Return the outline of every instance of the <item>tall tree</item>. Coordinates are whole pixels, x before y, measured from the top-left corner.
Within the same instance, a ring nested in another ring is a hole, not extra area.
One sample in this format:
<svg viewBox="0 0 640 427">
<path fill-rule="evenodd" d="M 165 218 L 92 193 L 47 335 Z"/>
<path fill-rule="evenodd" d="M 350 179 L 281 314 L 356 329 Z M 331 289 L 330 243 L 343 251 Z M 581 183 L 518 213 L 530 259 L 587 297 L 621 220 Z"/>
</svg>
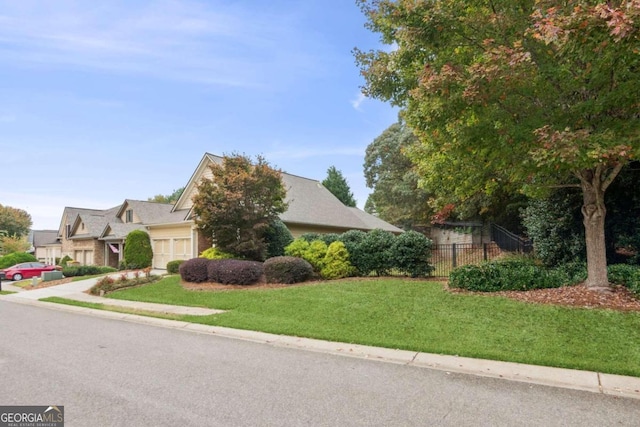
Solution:
<svg viewBox="0 0 640 427">
<path fill-rule="evenodd" d="M 334 165 L 327 170 L 327 177 L 322 182 L 323 185 L 346 206 L 352 207 L 356 207 L 356 202 L 348 184 L 341 171 L 337 170 Z"/>
<path fill-rule="evenodd" d="M 161 203 L 171 204 L 175 204 L 182 194 L 184 190 L 184 186 L 180 188 L 176 189 L 170 194 L 166 195 L 158 194 L 151 198 L 148 198 L 148 201 L 152 202 Z"/>
<path fill-rule="evenodd" d="M 193 198 L 193 209 L 196 216 L 196 224 L 206 237 L 211 237 L 218 248 L 238 256 L 258 260 L 265 260 L 267 249 L 265 235 L 270 227 L 287 208 L 285 200 L 286 190 L 281 179 L 281 171 L 273 168 L 259 155 L 254 163 L 245 155 L 234 154 L 223 158 L 222 164 L 211 164 L 210 169 L 212 174 L 212 178 L 203 178 L 197 187 L 197 193 Z"/>
<path fill-rule="evenodd" d="M 405 150 L 418 142 L 412 131 L 401 121 L 390 126 L 367 147 L 363 166 L 367 187 L 374 189 L 367 201 L 369 212 L 373 208 L 379 217 L 402 228 L 409 229 L 416 225 L 430 224 L 433 211 L 428 205 L 429 193 L 418 186 L 419 177 L 410 159 L 405 155 Z"/>
<path fill-rule="evenodd" d="M 498 188 L 521 189 L 531 195 L 554 186 L 575 186 L 581 188 L 583 200 L 582 210 L 587 254 L 589 287 L 602 288 L 609 286 L 607 278 L 604 224 L 606 210 L 603 196 L 624 165 L 640 152 L 639 141 L 640 56 L 639 52 L 640 0 L 603 2 L 589 1 L 506 0 L 454 2 L 443 0 L 357 0 L 368 19 L 368 28 L 381 34 L 384 42 L 397 45 L 392 51 L 355 52 L 366 82 L 365 93 L 403 107 L 403 116 L 422 142 L 411 153 L 429 189 L 437 189 L 442 205 L 448 200 L 462 199 L 476 193 L 491 193 Z"/>
<path fill-rule="evenodd" d="M 30 215 L 24 210 L 7 206 L 0 205 L 0 231 L 3 231 L 6 235 L 19 238 L 28 234 L 29 230 L 32 225 L 32 220 Z"/>
</svg>

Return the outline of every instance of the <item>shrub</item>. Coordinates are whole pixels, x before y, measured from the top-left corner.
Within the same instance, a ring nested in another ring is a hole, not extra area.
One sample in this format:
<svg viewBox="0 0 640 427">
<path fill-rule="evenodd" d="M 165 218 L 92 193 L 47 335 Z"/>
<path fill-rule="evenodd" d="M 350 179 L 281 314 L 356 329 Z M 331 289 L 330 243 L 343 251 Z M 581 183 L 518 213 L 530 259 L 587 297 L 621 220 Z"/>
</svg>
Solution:
<svg viewBox="0 0 640 427">
<path fill-rule="evenodd" d="M 334 242 L 339 241 L 341 240 L 340 235 L 341 234 L 333 233 L 328 233 L 320 235 L 319 240 L 321 240 L 328 246 L 329 246 Z"/>
<path fill-rule="evenodd" d="M 294 240 L 292 243 L 285 247 L 285 255 L 294 257 L 303 258 L 305 253 L 308 249 L 310 245 L 308 241 L 301 237 Z"/>
<path fill-rule="evenodd" d="M 210 260 L 203 258 L 194 258 L 189 260 L 184 261 L 179 267 L 179 272 L 182 279 L 187 282 L 200 283 L 208 281 L 208 276 L 207 267 Z"/>
<path fill-rule="evenodd" d="M 279 256 L 283 256 L 286 247 L 293 242 L 294 239 L 291 233 L 284 223 L 280 220 L 275 220 L 265 232 L 264 237 L 267 247 L 267 258 Z"/>
<path fill-rule="evenodd" d="M 214 247 L 211 247 L 202 252 L 199 256 L 199 257 L 209 259 L 233 259 L 234 255 L 223 251 L 218 248 Z"/>
<path fill-rule="evenodd" d="M 59 261 L 59 265 L 63 267 L 67 266 L 67 263 L 74 260 L 68 255 L 66 255 Z"/>
<path fill-rule="evenodd" d="M 303 282 L 309 279 L 313 273 L 313 267 L 305 260 L 299 257 L 287 256 L 281 256 L 268 259 L 264 262 L 264 272 L 267 283 L 279 283 L 290 284 Z"/>
<path fill-rule="evenodd" d="M 106 266 L 82 265 L 77 266 L 71 266 L 63 267 L 62 272 L 65 277 L 76 277 L 83 276 L 104 274 L 111 273 L 117 271 L 115 268 Z"/>
<path fill-rule="evenodd" d="M 320 240 L 322 239 L 322 235 L 318 233 L 313 232 L 310 232 L 302 234 L 302 235 L 298 238 L 304 240 L 310 243 L 316 240 Z"/>
<path fill-rule="evenodd" d="M 26 262 L 34 262 L 38 261 L 36 257 L 31 254 L 23 252 L 16 252 L 0 257 L 0 270 L 5 268 L 10 267 L 16 264 Z"/>
<path fill-rule="evenodd" d="M 208 261 L 207 269 L 208 281 L 225 284 L 250 285 L 258 282 L 263 273 L 263 263 L 256 261 L 239 260 L 233 259 L 221 259 L 217 260 L 212 260 Z"/>
<path fill-rule="evenodd" d="M 432 244 L 431 240 L 422 234 L 415 231 L 408 231 L 395 237 L 392 242 L 391 253 L 392 264 L 394 268 L 413 277 L 421 277 L 428 276 L 434 268 L 429 262 Z"/>
<path fill-rule="evenodd" d="M 124 251 L 124 258 L 127 268 L 131 269 L 144 268 L 151 266 L 153 257 L 153 253 L 150 240 L 148 233 L 142 230 L 133 230 L 126 236 Z"/>
<path fill-rule="evenodd" d="M 322 264 L 323 266 L 320 272 L 322 277 L 326 279 L 337 279 L 351 276 L 355 273 L 355 269 L 349 261 L 349 254 L 343 242 L 335 241 L 330 244 L 327 250 Z"/>
<path fill-rule="evenodd" d="M 513 257 L 483 263 L 479 265 L 468 265 L 454 269 L 449 276 L 449 286 L 453 288 L 459 288 L 473 291 L 490 292 L 512 290 L 526 290 L 559 287 L 570 283 L 571 279 L 566 271 L 562 269 L 549 269 L 535 263 L 534 259 L 523 257 Z"/>
<path fill-rule="evenodd" d="M 350 230 L 340 235 L 340 239 L 344 244 L 349 254 L 350 263 L 356 268 L 356 274 L 363 275 L 363 270 L 365 269 L 366 255 L 361 249 L 361 245 L 367 234 L 360 230 Z"/>
<path fill-rule="evenodd" d="M 391 252 L 394 238 L 395 236 L 391 233 L 380 229 L 376 229 L 367 233 L 358 248 L 361 257 L 358 269 L 362 275 L 368 275 L 372 273 L 378 276 L 388 274 L 393 267 L 392 256 Z"/>
<path fill-rule="evenodd" d="M 132 279 L 128 278 L 125 273 L 124 276 L 117 279 L 107 276 L 101 277 L 91 289 L 90 287 L 89 293 L 96 295 L 100 295 L 100 291 L 104 291 L 104 294 L 117 290 L 129 287 L 136 286 L 143 284 L 151 283 L 160 279 L 160 276 L 152 275 L 146 275 L 143 277 L 137 276 Z"/>
<path fill-rule="evenodd" d="M 167 273 L 172 274 L 178 274 L 180 265 L 185 261 L 183 260 L 174 260 L 167 263 Z"/>
<path fill-rule="evenodd" d="M 611 283 L 627 287 L 636 297 L 640 297 L 640 268 L 636 266 L 622 264 L 608 265 L 608 276 Z"/>
</svg>

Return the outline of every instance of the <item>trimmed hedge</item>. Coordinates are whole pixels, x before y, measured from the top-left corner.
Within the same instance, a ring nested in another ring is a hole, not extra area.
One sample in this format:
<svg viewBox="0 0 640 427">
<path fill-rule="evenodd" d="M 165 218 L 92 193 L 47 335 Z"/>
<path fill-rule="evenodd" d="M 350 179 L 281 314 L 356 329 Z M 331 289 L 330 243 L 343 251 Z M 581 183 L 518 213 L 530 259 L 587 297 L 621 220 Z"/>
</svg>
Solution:
<svg viewBox="0 0 640 427">
<path fill-rule="evenodd" d="M 84 265 L 78 266 L 71 266 L 63 267 L 62 272 L 65 277 L 75 277 L 91 275 L 96 275 L 110 273 L 118 271 L 116 268 L 104 266 Z"/>
<path fill-rule="evenodd" d="M 532 258 L 515 257 L 486 262 L 479 265 L 467 265 L 454 269 L 449 276 L 449 287 L 482 292 L 491 292 L 513 290 L 524 290 L 551 288 L 574 284 L 582 280 L 585 276 L 574 267 L 560 267 L 553 269 L 549 269 L 537 264 Z"/>
<path fill-rule="evenodd" d="M 428 262 L 431 255 L 432 242 L 424 235 L 415 231 L 408 231 L 394 237 L 391 248 L 391 257 L 393 267 L 412 277 L 424 277 L 429 275 L 435 268 Z"/>
<path fill-rule="evenodd" d="M 279 283 L 290 284 L 303 282 L 309 279 L 313 273 L 313 267 L 305 260 L 301 258 L 290 256 L 282 256 L 268 259 L 263 264 L 265 276 L 267 283 Z"/>
<path fill-rule="evenodd" d="M 7 268 L 19 263 L 28 262 L 36 262 L 39 260 L 31 254 L 23 252 L 13 252 L 15 253 L 8 254 L 4 256 L 0 257 L 0 269 Z"/>
<path fill-rule="evenodd" d="M 126 236 L 124 251 L 124 260 L 127 269 L 134 269 L 145 268 L 151 266 L 153 257 L 153 252 L 151 246 L 150 238 L 148 233 L 142 230 L 133 230 Z"/>
<path fill-rule="evenodd" d="M 172 274 L 178 274 L 180 265 L 185 261 L 183 260 L 174 260 L 167 263 L 167 273 Z"/>
<path fill-rule="evenodd" d="M 203 258 L 195 258 L 188 260 L 184 261 L 179 267 L 179 272 L 181 276 L 182 280 L 187 282 L 200 283 L 208 281 L 208 265 L 210 260 Z"/>
<path fill-rule="evenodd" d="M 209 260 L 207 267 L 207 274 L 209 282 L 215 282 L 224 284 L 245 285 L 249 285 L 254 284 L 259 281 L 263 273 L 263 263 L 258 261 L 252 261 L 232 259 L 221 259 L 217 260 Z"/>
<path fill-rule="evenodd" d="M 322 277 L 326 279 L 337 279 L 351 276 L 355 273 L 355 269 L 349 261 L 349 254 L 343 242 L 335 241 L 329 245 L 323 262 L 323 266 L 320 272 Z"/>
</svg>

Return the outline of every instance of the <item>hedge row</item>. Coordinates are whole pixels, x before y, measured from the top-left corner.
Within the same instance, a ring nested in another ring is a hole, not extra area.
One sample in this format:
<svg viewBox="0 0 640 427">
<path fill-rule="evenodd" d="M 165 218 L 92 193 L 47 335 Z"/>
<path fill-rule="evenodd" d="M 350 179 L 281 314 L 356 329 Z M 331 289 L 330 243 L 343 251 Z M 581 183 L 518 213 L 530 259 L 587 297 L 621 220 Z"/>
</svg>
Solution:
<svg viewBox="0 0 640 427">
<path fill-rule="evenodd" d="M 429 264 L 432 242 L 422 234 L 414 231 L 408 231 L 397 236 L 387 231 L 377 229 L 366 233 L 359 230 L 351 230 L 342 234 L 324 234 L 308 233 L 297 239 L 285 248 L 285 253 L 290 256 L 294 256 L 302 258 L 309 262 L 322 277 L 330 279 L 351 276 L 387 275 L 391 273 L 407 275 L 413 277 L 426 277 L 433 271 L 433 266 Z"/>
<path fill-rule="evenodd" d="M 0 257 L 0 269 L 4 269 L 20 263 L 27 262 L 35 262 L 39 260 L 31 254 L 22 252 L 13 252 L 15 253 L 8 254 L 4 256 Z"/>
<path fill-rule="evenodd" d="M 522 291 L 536 289 L 553 288 L 578 283 L 586 279 L 586 266 L 581 263 L 565 264 L 555 268 L 547 268 L 528 257 L 512 257 L 503 259 L 485 262 L 479 265 L 467 265 L 454 269 L 449 276 L 449 287 L 482 292 L 491 292 L 511 290 L 518 290 Z"/>
<path fill-rule="evenodd" d="M 71 266 L 63 267 L 62 272 L 65 277 L 71 277 L 102 274 L 116 272 L 117 269 L 110 267 L 104 266 L 82 265 L 80 266 Z"/>
<path fill-rule="evenodd" d="M 213 282 L 228 284 L 248 285 L 256 283 L 263 274 L 262 262 L 250 261 L 231 259 L 217 259 L 195 258 L 182 262 L 179 267 L 179 273 L 184 281 L 196 283 Z"/>
</svg>

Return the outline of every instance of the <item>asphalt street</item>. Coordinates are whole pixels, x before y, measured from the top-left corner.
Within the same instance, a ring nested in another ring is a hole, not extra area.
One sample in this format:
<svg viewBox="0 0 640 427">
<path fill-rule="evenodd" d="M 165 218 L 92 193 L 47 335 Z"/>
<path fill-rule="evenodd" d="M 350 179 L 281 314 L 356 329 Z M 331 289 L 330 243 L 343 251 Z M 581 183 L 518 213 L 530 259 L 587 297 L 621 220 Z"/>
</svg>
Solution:
<svg viewBox="0 0 640 427">
<path fill-rule="evenodd" d="M 200 333 L 96 317 L 0 301 L 0 405 L 64 405 L 66 426 L 448 426 L 637 426 L 640 419 L 640 404 L 638 400 L 482 377 L 280 347 Z"/>
</svg>

